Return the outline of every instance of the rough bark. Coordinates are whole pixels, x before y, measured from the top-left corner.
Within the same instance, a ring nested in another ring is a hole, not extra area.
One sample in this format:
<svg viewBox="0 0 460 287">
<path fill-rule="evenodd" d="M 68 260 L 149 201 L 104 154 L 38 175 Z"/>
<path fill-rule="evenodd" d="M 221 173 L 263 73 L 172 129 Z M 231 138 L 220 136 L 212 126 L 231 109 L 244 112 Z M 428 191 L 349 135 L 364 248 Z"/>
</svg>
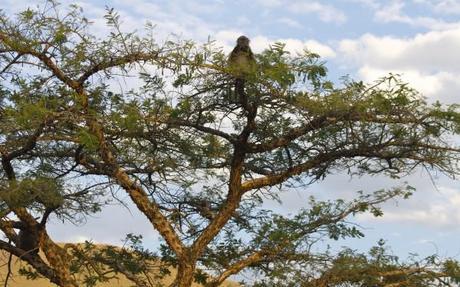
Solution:
<svg viewBox="0 0 460 287">
<path fill-rule="evenodd" d="M 178 271 L 174 285 L 178 287 L 189 287 L 192 285 L 194 277 L 194 273 L 196 266 L 195 267 L 196 262 L 190 258 L 180 261 L 178 267 Z"/>
</svg>

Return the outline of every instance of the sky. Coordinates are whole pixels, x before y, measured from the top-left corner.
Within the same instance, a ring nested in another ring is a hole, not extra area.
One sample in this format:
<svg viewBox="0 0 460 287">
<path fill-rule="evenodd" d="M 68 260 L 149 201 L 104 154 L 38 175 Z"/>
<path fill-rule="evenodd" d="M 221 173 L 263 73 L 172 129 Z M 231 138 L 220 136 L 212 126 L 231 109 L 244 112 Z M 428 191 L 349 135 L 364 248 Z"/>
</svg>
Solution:
<svg viewBox="0 0 460 287">
<path fill-rule="evenodd" d="M 274 0 L 235 1 L 215 0 L 202 1 L 196 0 L 181 1 L 177 0 L 139 0 L 89 1 L 74 2 L 83 7 L 86 15 L 94 22 L 93 28 L 95 33 L 103 33 L 106 29 L 103 17 L 106 7 L 112 7 L 121 14 L 123 31 L 141 31 L 147 21 L 155 24 L 158 38 L 165 39 L 173 34 L 202 43 L 210 38 L 229 52 L 238 36 L 245 35 L 251 39 L 251 46 L 255 52 L 260 52 L 276 41 L 285 42 L 288 50 L 294 53 L 306 48 L 321 55 L 326 62 L 331 78 L 338 83 L 341 77 L 347 75 L 355 79 L 370 83 L 389 73 L 397 73 L 419 91 L 431 102 L 460 103 L 460 0 L 411 0 L 407 1 L 347 0 L 324 1 Z M 336 174 L 304 190 L 283 194 L 284 205 L 267 204 L 283 212 L 294 211 L 303 205 L 311 194 L 323 198 L 351 198 L 359 190 L 371 191 L 396 185 L 406 181 L 418 190 L 409 200 L 387 202 L 383 207 L 384 216 L 379 218 L 363 215 L 350 220 L 363 228 L 366 238 L 336 242 L 335 246 L 347 245 L 360 250 L 366 250 L 381 238 L 386 240 L 395 254 L 404 257 L 411 253 L 426 255 L 437 253 L 441 256 L 460 258 L 460 188 L 458 182 L 448 179 L 441 175 L 418 171 L 413 176 L 396 181 L 380 177 L 351 178 L 346 174 Z M 87 221 L 86 225 L 62 227 L 57 221 L 50 233 L 59 241 L 70 241 L 90 239 L 96 242 L 119 244 L 124 233 L 143 231 L 146 241 L 154 242 L 157 237 L 146 220 L 134 211 L 112 206 Z M 11 13 L 35 2 L 30 0 L 1 0 L 0 8 Z M 62 0 L 64 6 L 70 2 Z"/>
</svg>

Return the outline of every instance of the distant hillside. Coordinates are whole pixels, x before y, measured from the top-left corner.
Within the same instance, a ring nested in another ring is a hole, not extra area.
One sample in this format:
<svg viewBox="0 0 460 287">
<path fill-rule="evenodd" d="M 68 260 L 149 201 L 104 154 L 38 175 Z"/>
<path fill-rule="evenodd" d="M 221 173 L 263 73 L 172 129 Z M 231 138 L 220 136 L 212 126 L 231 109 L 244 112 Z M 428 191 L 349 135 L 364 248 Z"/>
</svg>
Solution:
<svg viewBox="0 0 460 287">
<path fill-rule="evenodd" d="M 12 271 L 13 273 L 9 280 L 9 287 L 53 287 L 58 286 L 45 279 L 29 280 L 25 277 L 18 274 L 18 271 L 21 266 L 26 266 L 27 264 L 15 257 L 13 257 Z M 98 284 L 97 287 L 125 287 L 132 286 L 132 282 L 128 281 L 122 274 L 119 274 L 117 279 L 113 279 L 107 282 Z M 4 251 L 0 251 L 0 285 L 3 286 L 5 277 L 7 272 L 8 253 Z M 171 283 L 175 275 L 175 271 L 171 269 L 172 274 L 166 278 L 165 278 L 163 282 L 166 286 Z M 222 287 L 233 287 L 240 286 L 236 282 L 228 282 L 223 284 Z M 197 284 L 193 284 L 193 286 L 198 287 L 202 285 Z"/>
</svg>

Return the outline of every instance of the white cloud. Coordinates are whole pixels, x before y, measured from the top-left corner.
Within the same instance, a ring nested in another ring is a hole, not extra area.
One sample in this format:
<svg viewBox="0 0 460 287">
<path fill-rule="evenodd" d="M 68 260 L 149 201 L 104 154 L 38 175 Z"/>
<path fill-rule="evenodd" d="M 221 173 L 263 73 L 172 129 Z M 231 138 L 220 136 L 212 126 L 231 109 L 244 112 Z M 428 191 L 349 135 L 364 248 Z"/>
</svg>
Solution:
<svg viewBox="0 0 460 287">
<path fill-rule="evenodd" d="M 399 38 L 387 36 L 380 37 L 370 34 L 366 34 L 355 40 L 342 40 L 339 45 L 339 50 L 351 60 L 360 64 L 365 64 L 385 68 L 412 68 L 430 71 L 460 71 L 460 66 L 452 64 L 460 62 L 460 45 L 460 28 L 443 31 L 433 31 L 416 35 L 410 38 Z"/>
<path fill-rule="evenodd" d="M 347 19 L 345 14 L 341 11 L 334 7 L 330 5 L 321 4 L 320 2 L 303 2 L 299 1 L 291 4 L 288 6 L 288 10 L 294 13 L 303 14 L 317 14 L 320 20 L 324 22 L 329 22 L 344 23 Z"/>
<path fill-rule="evenodd" d="M 443 14 L 460 14 L 460 1 L 456 0 L 413 0 L 414 3 L 421 4 L 425 5 L 436 13 Z"/>
<path fill-rule="evenodd" d="M 377 0 L 344 0 L 347 2 L 362 4 L 362 5 L 375 9 L 379 7 L 380 5 Z"/>
<path fill-rule="evenodd" d="M 333 58 L 337 55 L 332 48 L 315 40 L 309 40 L 303 41 L 296 39 L 291 38 L 271 40 L 266 37 L 262 36 L 258 36 L 253 39 L 253 46 L 255 52 L 260 52 L 265 49 L 269 47 L 272 43 L 278 42 L 285 43 L 286 45 L 285 49 L 292 54 L 301 53 L 306 49 L 312 52 L 318 53 L 320 55 L 325 58 Z"/>
<path fill-rule="evenodd" d="M 278 22 L 285 25 L 290 27 L 293 28 L 300 29 L 304 27 L 298 22 L 297 21 L 290 18 L 284 17 L 280 18 L 276 21 Z"/>
<path fill-rule="evenodd" d="M 382 228 L 390 227 L 389 232 L 377 236 L 385 238 L 389 235 L 393 237 L 409 237 L 413 234 L 407 234 L 407 226 L 431 231 L 431 238 L 452 232 L 460 232 L 460 192 L 458 188 L 458 182 L 433 173 L 429 176 L 426 171 L 420 170 L 411 175 L 400 179 L 393 179 L 382 176 L 374 176 L 352 177 L 343 173 L 329 176 L 323 181 L 310 186 L 305 190 L 299 189 L 297 193 L 293 192 L 281 194 L 284 204 L 284 213 L 295 213 L 297 209 L 305 206 L 309 196 L 313 196 L 318 200 L 335 200 L 340 198 L 346 201 L 353 200 L 357 195 L 356 191 L 360 190 L 369 193 L 382 188 L 388 188 L 406 185 L 408 183 L 416 189 L 413 195 L 407 200 L 396 198 L 388 201 L 380 205 L 384 213 L 383 217 L 376 217 L 369 213 L 364 213 L 346 219 L 359 224 L 367 235 L 368 229 L 374 227 Z M 276 208 L 275 204 L 269 208 Z"/>
<path fill-rule="evenodd" d="M 329 46 L 321 43 L 315 40 L 309 40 L 305 42 L 305 46 L 311 51 L 319 54 L 321 57 L 326 58 L 335 58 L 336 56 L 336 52 Z"/>
<path fill-rule="evenodd" d="M 123 31 L 130 32 L 136 31 L 142 32 L 146 23 L 149 22 L 156 25 L 155 36 L 159 41 L 167 39 L 173 35 L 177 35 L 182 38 L 200 41 L 205 41 L 209 35 L 213 34 L 215 30 L 213 23 L 207 22 L 199 14 L 210 14 L 215 13 L 220 6 L 218 1 L 205 7 L 195 1 L 192 3 L 187 2 L 171 1 L 161 5 L 147 0 L 130 0 L 129 2 L 120 0 L 113 0 L 108 7 L 113 7 L 120 16 L 122 23 L 121 27 Z M 94 22 L 92 29 L 96 34 L 100 31 L 107 32 L 106 20 L 102 17 L 106 13 L 104 6 L 93 3 L 95 1 L 81 0 L 77 4 L 84 8 L 84 13 L 89 16 L 90 20 Z"/>
<path fill-rule="evenodd" d="M 460 213 L 457 211 L 460 210 L 460 194 L 458 190 L 446 187 L 439 187 L 439 191 L 440 192 L 422 195 L 425 197 L 423 201 L 419 199 L 414 198 L 401 204 L 401 206 L 390 208 L 385 208 L 384 212 L 384 216 L 380 218 L 376 218 L 369 214 L 361 214 L 356 217 L 360 221 L 367 222 L 374 221 L 404 224 L 404 223 L 411 224 L 426 225 L 440 229 L 447 229 L 458 228 L 460 225 Z"/>
<path fill-rule="evenodd" d="M 287 10 L 293 13 L 300 14 L 316 14 L 321 21 L 326 22 L 344 23 L 347 19 L 345 13 L 331 5 L 321 3 L 321 1 L 300 1 L 266 0 L 256 0 L 256 3 L 262 7 L 269 9 L 280 8 L 287 8 Z M 289 22 L 293 23 L 291 19 L 289 19 Z"/>
<path fill-rule="evenodd" d="M 256 2 L 260 5 L 264 7 L 271 8 L 279 6 L 283 4 L 283 1 L 281 0 L 256 0 Z"/>
<path fill-rule="evenodd" d="M 435 1 L 438 3 L 436 3 L 434 8 L 435 12 L 446 14 L 460 14 L 460 1 L 450 0 L 446 0 L 442 1 Z"/>
<path fill-rule="evenodd" d="M 446 72 L 442 72 L 431 74 L 422 72 L 417 70 L 391 69 L 378 69 L 367 66 L 363 66 L 358 71 L 360 78 L 367 82 L 371 82 L 379 78 L 386 76 L 391 73 L 400 75 L 404 80 L 408 82 L 425 96 L 431 98 L 445 102 L 458 102 L 458 93 L 454 93 L 454 91 L 460 91 L 460 83 L 458 83 L 458 75 Z"/>
<path fill-rule="evenodd" d="M 460 0 L 414 0 L 410 1 L 396 0 L 389 1 L 369 0 L 342 0 L 347 2 L 360 4 L 370 8 L 375 11 L 374 18 L 377 22 L 388 23 L 401 23 L 416 27 L 420 27 L 427 28 L 431 30 L 440 30 L 449 29 L 460 25 L 459 21 L 453 22 L 448 22 L 442 19 L 429 16 L 410 16 L 402 10 L 407 6 L 409 11 L 421 7 L 440 15 L 453 15 L 460 14 Z"/>
<path fill-rule="evenodd" d="M 159 15 L 157 14 L 162 14 L 164 13 L 160 7 L 159 5 L 142 0 L 130 0 L 129 2 L 129 6 L 132 11 L 140 15 L 144 16 L 148 16 L 154 14 Z M 123 6 L 127 4 L 126 1 L 118 0 L 113 0 L 111 4 L 108 4 L 109 7 L 114 7 Z"/>
<path fill-rule="evenodd" d="M 357 70 L 358 77 L 366 81 L 372 81 L 391 72 L 402 74 L 403 79 L 407 81 L 426 96 L 450 102 L 457 102 L 460 94 L 460 67 L 454 63 L 460 63 L 460 40 L 460 28 L 442 31 L 433 31 L 416 35 L 410 38 L 400 38 L 385 36 L 381 37 L 368 34 L 354 40 L 342 40 L 338 46 L 338 51 L 343 57 L 345 63 Z"/>
<path fill-rule="evenodd" d="M 393 1 L 388 5 L 384 6 L 377 10 L 375 14 L 375 20 L 385 23 L 389 23 L 394 22 L 407 24 L 411 26 L 427 28 L 431 30 L 442 30 L 451 29 L 456 27 L 460 27 L 460 22 L 447 22 L 443 20 L 430 17 L 420 16 L 412 17 L 404 13 L 403 10 L 405 3 L 402 1 Z"/>
</svg>

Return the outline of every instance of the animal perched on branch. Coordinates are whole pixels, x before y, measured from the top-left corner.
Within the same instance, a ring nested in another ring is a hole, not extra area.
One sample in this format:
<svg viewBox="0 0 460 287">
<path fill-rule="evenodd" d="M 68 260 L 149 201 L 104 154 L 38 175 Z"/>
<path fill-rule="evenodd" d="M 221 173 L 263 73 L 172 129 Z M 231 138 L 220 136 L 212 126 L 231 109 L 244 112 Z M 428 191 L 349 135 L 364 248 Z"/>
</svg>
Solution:
<svg viewBox="0 0 460 287">
<path fill-rule="evenodd" d="M 33 254 L 34 255 L 38 254 L 39 248 L 39 237 L 41 230 L 43 230 L 46 224 L 47 220 L 49 216 L 56 208 L 47 208 L 39 224 L 32 225 L 28 225 L 21 221 L 13 222 L 13 228 L 19 229 L 16 243 L 16 247 L 20 248 L 29 254 Z"/>
<path fill-rule="evenodd" d="M 255 66 L 255 58 L 253 53 L 249 45 L 250 41 L 248 37 L 244 36 L 240 36 L 237 40 L 237 43 L 230 55 L 228 61 L 229 66 L 232 70 L 235 75 L 235 93 L 237 97 L 241 102 L 245 97 L 245 77 Z"/>
<path fill-rule="evenodd" d="M 39 246 L 39 231 L 40 227 L 38 226 L 32 227 L 28 227 L 24 225 L 18 226 L 20 225 L 16 225 L 14 226 L 19 228 L 19 231 L 17 241 L 17 247 L 23 250 L 29 254 L 38 254 Z"/>
</svg>

